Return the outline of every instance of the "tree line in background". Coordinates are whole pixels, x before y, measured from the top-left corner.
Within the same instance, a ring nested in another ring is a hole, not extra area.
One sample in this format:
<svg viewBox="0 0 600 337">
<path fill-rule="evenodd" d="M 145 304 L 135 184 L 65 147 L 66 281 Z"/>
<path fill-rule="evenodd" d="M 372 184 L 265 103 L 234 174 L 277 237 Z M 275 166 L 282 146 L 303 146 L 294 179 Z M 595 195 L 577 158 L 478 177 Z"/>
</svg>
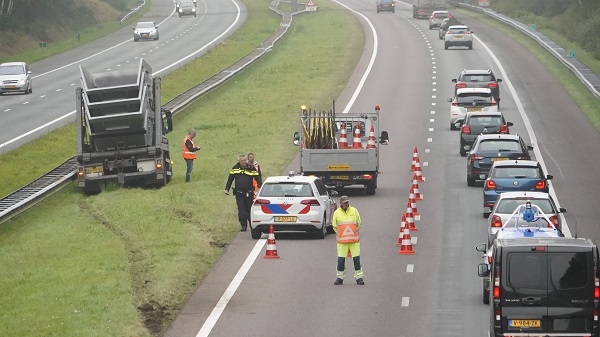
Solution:
<svg viewBox="0 0 600 337">
<path fill-rule="evenodd" d="M 14 32 L 23 31 L 27 33 L 43 33 L 44 27 L 36 27 L 38 22 L 51 21 L 59 27 L 63 27 L 67 29 L 78 30 L 97 23 L 93 12 L 91 8 L 85 6 L 76 0 L 0 0 L 0 31 L 10 31 Z M 129 0 L 98 0 L 106 3 L 119 11 L 126 11 Z"/>
<path fill-rule="evenodd" d="M 492 6 L 494 10 L 514 18 L 526 24 L 536 24 L 537 28 L 546 28 L 554 30 L 558 32 L 569 40 L 578 44 L 584 49 L 593 55 L 596 59 L 600 59 L 600 0 L 492 0 Z"/>
</svg>

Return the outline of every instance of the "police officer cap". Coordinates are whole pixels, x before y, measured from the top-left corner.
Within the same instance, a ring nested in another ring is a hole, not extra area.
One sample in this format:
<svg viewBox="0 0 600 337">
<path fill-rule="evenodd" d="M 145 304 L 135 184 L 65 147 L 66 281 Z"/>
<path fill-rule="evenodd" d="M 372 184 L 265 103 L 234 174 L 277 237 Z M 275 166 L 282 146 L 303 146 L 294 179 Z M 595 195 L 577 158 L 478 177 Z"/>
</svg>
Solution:
<svg viewBox="0 0 600 337">
<path fill-rule="evenodd" d="M 340 200 L 340 204 L 341 203 L 349 202 L 350 201 L 349 197 L 344 195 L 345 196 L 341 196 Z"/>
</svg>

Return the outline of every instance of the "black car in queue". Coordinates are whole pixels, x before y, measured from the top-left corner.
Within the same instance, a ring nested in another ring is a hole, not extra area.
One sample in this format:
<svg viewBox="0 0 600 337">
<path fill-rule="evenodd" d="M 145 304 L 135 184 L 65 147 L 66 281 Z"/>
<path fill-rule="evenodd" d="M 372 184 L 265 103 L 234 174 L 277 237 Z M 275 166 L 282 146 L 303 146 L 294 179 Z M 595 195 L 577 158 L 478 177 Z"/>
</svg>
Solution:
<svg viewBox="0 0 600 337">
<path fill-rule="evenodd" d="M 467 156 L 467 173 L 466 177 L 468 186 L 474 186 L 477 180 L 485 180 L 489 173 L 491 166 L 495 161 L 508 160 L 532 160 L 529 151 L 534 149 L 531 145 L 526 145 L 521 137 L 517 134 L 513 135 L 507 134 L 490 134 L 486 135 L 478 135 L 471 150 Z"/>
<path fill-rule="evenodd" d="M 460 143 L 459 152 L 461 156 L 466 156 L 471 147 L 478 135 L 483 134 L 509 134 L 509 127 L 514 125 L 512 122 L 506 122 L 502 112 L 468 112 L 464 120 L 457 121 L 456 127 L 460 129 Z"/>
</svg>

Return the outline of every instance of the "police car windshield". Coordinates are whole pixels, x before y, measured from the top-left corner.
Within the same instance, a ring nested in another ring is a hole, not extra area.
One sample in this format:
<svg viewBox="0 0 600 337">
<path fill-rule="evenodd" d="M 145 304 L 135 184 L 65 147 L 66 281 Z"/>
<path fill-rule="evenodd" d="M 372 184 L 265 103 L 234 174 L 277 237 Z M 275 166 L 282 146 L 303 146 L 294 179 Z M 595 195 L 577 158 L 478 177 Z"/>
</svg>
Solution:
<svg viewBox="0 0 600 337">
<path fill-rule="evenodd" d="M 264 185 L 261 193 L 261 197 L 309 197 L 313 196 L 312 191 L 308 183 L 299 183 L 293 182 L 289 183 L 269 183 Z"/>
</svg>

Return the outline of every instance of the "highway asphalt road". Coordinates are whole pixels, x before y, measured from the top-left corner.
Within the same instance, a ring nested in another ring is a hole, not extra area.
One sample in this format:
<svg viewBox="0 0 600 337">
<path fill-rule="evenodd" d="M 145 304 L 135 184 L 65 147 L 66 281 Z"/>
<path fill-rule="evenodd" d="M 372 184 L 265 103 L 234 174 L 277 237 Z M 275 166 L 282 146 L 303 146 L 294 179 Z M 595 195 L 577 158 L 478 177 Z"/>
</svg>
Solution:
<svg viewBox="0 0 600 337">
<path fill-rule="evenodd" d="M 144 41 L 134 42 L 132 29 L 135 24 L 124 27 L 117 32 L 72 50 L 35 63 L 30 66 L 33 72 L 33 93 L 29 95 L 15 94 L 7 94 L 0 97 L 0 155 L 60 127 L 67 125 L 75 120 L 75 87 L 81 86 L 79 64 L 92 73 L 136 68 L 140 58 L 144 58 L 153 68 L 154 74 L 163 76 L 206 52 L 217 45 L 241 26 L 247 14 L 245 8 L 241 2 L 233 0 L 198 0 L 198 15 L 178 18 L 173 0 L 153 0 L 151 10 L 139 21 L 154 21 L 159 27 L 160 39 L 156 41 Z"/>
<path fill-rule="evenodd" d="M 468 187 L 466 183 L 466 163 L 458 149 L 458 132 L 449 130 L 449 103 L 445 100 L 453 94 L 452 78 L 456 78 L 462 69 L 491 69 L 504 81 L 501 88 L 502 110 L 508 120 L 515 123 L 510 132 L 520 134 L 536 148 L 535 158 L 544 162 L 547 172 L 555 176 L 551 184 L 561 206 L 567 208 L 566 220 L 573 235 L 595 239 L 600 237 L 596 196 L 600 188 L 596 173 L 600 158 L 600 136 L 560 85 L 529 51 L 497 31 L 469 18 L 461 18 L 477 33 L 473 50 L 459 49 L 445 50 L 436 30 L 428 30 L 428 20 L 413 20 L 410 6 L 398 1 L 396 14 L 386 13 L 377 14 L 373 1 L 347 0 L 339 10 L 355 10 L 367 33 L 365 52 L 355 73 L 338 101 L 338 112 L 351 103 L 351 112 L 372 111 L 376 103 L 381 105 L 382 124 L 390 135 L 390 144 L 381 148 L 381 174 L 376 196 L 365 196 L 363 189 L 349 189 L 345 192 L 361 213 L 363 228 L 361 232 L 362 258 L 366 286 L 357 286 L 349 276 L 343 286 L 334 286 L 336 258 L 335 237 L 331 234 L 323 240 L 310 239 L 301 233 L 279 233 L 275 236 L 280 260 L 264 260 L 266 235 L 260 241 L 252 240 L 249 232 L 240 233 L 211 273 L 207 276 L 166 335 L 171 337 L 198 336 L 395 336 L 418 337 L 443 336 L 487 336 L 490 308 L 482 303 L 482 281 L 477 275 L 477 265 L 482 255 L 474 250 L 475 245 L 486 240 L 486 221 L 482 216 L 482 187 Z M 412 175 L 409 170 L 414 146 L 418 148 L 426 181 L 419 185 L 424 200 L 416 204 L 422 217 L 416 223 L 417 231 L 411 233 L 415 255 L 397 255 L 401 214 L 405 211 Z M 298 170 L 296 159 L 287 170 Z M 347 270 L 353 269 L 348 259 Z"/>
</svg>

